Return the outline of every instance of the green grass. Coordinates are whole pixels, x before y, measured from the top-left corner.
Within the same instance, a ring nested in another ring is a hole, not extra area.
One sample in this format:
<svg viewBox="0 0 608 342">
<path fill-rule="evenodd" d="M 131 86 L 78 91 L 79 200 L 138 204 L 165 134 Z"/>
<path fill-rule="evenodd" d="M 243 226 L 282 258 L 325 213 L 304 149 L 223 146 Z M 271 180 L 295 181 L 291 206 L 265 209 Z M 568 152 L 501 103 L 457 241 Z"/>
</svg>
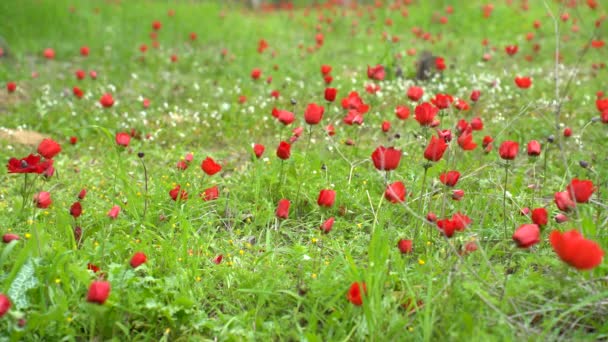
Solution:
<svg viewBox="0 0 608 342">
<path fill-rule="evenodd" d="M 0 174 L 0 231 L 17 233 L 23 240 L 0 246 L 0 293 L 8 294 L 14 306 L 0 321 L 1 340 L 349 340 L 599 340 L 608 337 L 606 262 L 589 272 L 579 272 L 560 261 L 548 241 L 549 231 L 577 229 L 607 250 L 605 125 L 591 120 L 598 116 L 594 94 L 605 87 L 606 69 L 591 70 L 591 64 L 605 61 L 606 48 L 581 50 L 593 35 L 601 39 L 604 28 L 594 29 L 593 23 L 607 9 L 563 8 L 551 1 L 552 13 L 570 12 L 569 22 L 559 22 L 560 54 L 564 57 L 560 73 L 561 114 L 556 119 L 554 74 L 555 32 L 542 2 L 531 3 L 528 11 L 499 3 L 489 19 L 482 18 L 482 3 L 458 4 L 445 26 L 431 19 L 449 4 L 441 1 L 411 5 L 408 18 L 387 7 L 354 11 L 326 10 L 321 13 L 333 23 L 319 22 L 320 11 L 301 9 L 290 12 L 255 13 L 222 2 L 106 1 L 23 0 L 17 5 L 0 2 L 0 33 L 10 47 L 11 57 L 0 60 L 0 80 L 17 82 L 17 94 L 0 94 L 0 128 L 33 130 L 56 139 L 64 148 L 54 161 L 57 174 L 48 180 L 29 177 L 33 191 L 50 191 L 54 203 L 47 209 L 21 208 L 23 175 Z M 472 89 L 482 90 L 481 100 L 465 113 L 449 109 L 440 126 L 453 129 L 460 118 L 482 117 L 485 128 L 474 134 L 477 150 L 461 151 L 454 138 L 443 159 L 430 168 L 423 188 L 423 152 L 431 132 L 421 131 L 405 93 L 412 83 L 424 87 L 426 99 L 440 92 L 467 100 Z M 399 168 L 388 176 L 405 184 L 408 198 L 402 206 L 384 200 L 384 174 L 376 171 L 369 156 L 379 145 L 396 146 L 404 151 Z M 553 193 L 563 191 L 573 178 L 591 179 L 597 187 L 592 203 L 579 205 L 566 223 L 556 224 Z M 514 230 L 531 219 L 519 213 L 523 208 L 547 207 L 550 219 L 539 244 L 528 250 L 516 248 L 511 239 Z M 449 67 L 441 76 L 425 82 L 413 81 L 415 56 L 405 54 L 410 47 L 444 57 Z M 355 89 L 371 107 L 363 126 L 345 126 L 340 100 Z M 423 219 L 431 211 L 443 218 L 462 211 L 474 222 L 448 240 Z M 496 150 L 505 139 L 520 142 L 521 152 L 509 169 L 507 217 L 503 217 L 504 166 Z M 389 71 L 379 97 L 365 92 L 367 65 L 384 64 Z M 85 302 L 89 283 L 102 276 L 112 284 L 111 296 L 103 306 Z M 323 123 L 312 127 L 312 142 L 307 152 L 307 128 L 302 113 L 310 102 L 326 105 Z M 466 191 L 462 201 L 454 201 L 439 182 L 439 173 L 457 169 L 462 175 L 456 188 Z M 275 156 L 276 145 L 300 125 L 306 129 L 292 148 L 292 157 L 283 162 Z M 331 64 L 338 101 L 328 106 L 323 98 L 324 83 L 319 71 L 322 64 Z M 6 160 L 35 152 L 36 147 L 0 140 L 0 155 Z M 345 295 L 354 281 L 365 281 L 368 292 L 361 307 L 350 304 Z M 271 116 L 272 107 L 294 111 L 297 120 L 286 128 Z M 68 212 L 81 188 L 87 188 L 83 214 L 76 222 Z M 330 209 L 315 204 L 320 189 L 336 189 L 337 201 Z M 199 163 L 209 155 L 224 167 L 214 176 L 204 176 Z M 126 149 L 115 145 L 114 133 L 133 130 L 139 134 Z M 283 197 L 293 201 L 288 220 L 275 219 L 276 204 Z M 525 145 L 532 139 L 540 140 L 544 151 L 536 160 L 525 156 Z M 442 37 L 435 44 L 413 37 L 413 26 Z M 522 91 L 512 83 L 516 74 L 533 76 L 533 87 Z M 177 183 L 190 194 L 187 201 L 172 201 L 168 193 Z M 395 246 L 400 238 L 414 239 L 414 252 L 403 256 Z M 216 184 L 221 191 L 218 200 L 203 202 L 198 194 Z M 324 46 L 311 54 L 305 49 L 315 44 L 316 25 L 323 27 Z M 143 251 L 149 260 L 136 270 L 128 266 L 132 254 Z M 481 62 L 484 37 L 497 49 L 488 63 Z M 118 103 L 106 110 L 96 104 L 105 92 L 111 92 Z M 413 113 L 405 122 L 395 119 L 395 106 L 408 105 Z M 186 171 L 177 171 L 174 165 L 190 151 L 195 159 Z M 162 21 L 157 50 L 151 46 L 152 21 Z M 317 228 L 331 215 L 337 218 L 331 233 L 324 235 Z M 495 139 L 493 152 L 484 153 L 480 143 L 485 134 Z M 479 250 L 462 256 L 458 252 L 469 241 L 478 241 Z M 99 77 L 77 81 L 73 72 L 95 70 Z M 262 160 L 252 156 L 253 142 L 267 146 Z M 504 53 L 504 46 L 517 43 L 521 51 L 511 58 Z M 105 216 L 114 204 L 123 207 L 116 221 Z M 42 51 L 49 46 L 57 52 L 54 60 L 43 59 Z M 82 243 L 78 245 L 72 233 L 75 226 L 83 227 Z M 249 76 L 253 67 L 262 69 L 262 78 L 255 83 Z M 381 41 L 382 32 L 401 38 L 396 44 Z M 260 38 L 271 45 L 262 55 L 256 51 Z M 72 95 L 74 85 L 86 91 L 80 101 Z M 103 276 L 87 270 L 88 262 L 100 266 Z M 385 119 L 393 124 L 388 135 L 379 129 Z M 331 122 L 337 134 L 328 138 L 324 129 Z M 78 54 L 83 44 L 92 50 L 86 59 Z M 573 128 L 573 137 L 562 137 L 564 126 Z M 414 311 L 402 305 L 418 301 L 422 304 Z M 407 78 L 393 76 L 398 64 Z M 536 33 L 532 43 L 525 40 L 526 32 Z M 222 253 L 223 261 L 216 266 L 211 260 Z M 142 61 L 139 45 L 149 45 Z M 151 99 L 150 108 L 143 109 L 142 98 Z M 528 184 L 543 183 L 540 190 L 529 189 Z M 69 136 L 78 136 L 78 144 L 69 145 Z M 272 90 L 280 90 L 279 99 L 269 97 Z M 538 31 L 531 24 L 537 19 L 543 23 Z M 535 42 L 542 47 L 537 55 L 531 48 Z M 190 41 L 189 32 L 197 32 L 198 40 Z M 580 32 L 570 31 L 575 18 Z M 581 159 L 591 167 L 580 168 Z M 354 138 L 355 147 L 344 144 Z"/>
</svg>

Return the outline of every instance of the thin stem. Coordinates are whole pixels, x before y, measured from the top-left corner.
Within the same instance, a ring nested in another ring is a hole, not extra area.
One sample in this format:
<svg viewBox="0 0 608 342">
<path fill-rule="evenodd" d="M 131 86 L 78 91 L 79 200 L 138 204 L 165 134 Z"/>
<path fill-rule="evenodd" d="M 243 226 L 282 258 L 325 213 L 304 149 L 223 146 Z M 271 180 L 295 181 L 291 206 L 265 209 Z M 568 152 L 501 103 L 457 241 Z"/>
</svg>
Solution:
<svg viewBox="0 0 608 342">
<path fill-rule="evenodd" d="M 509 165 L 508 160 L 505 165 L 505 179 L 503 193 L 503 214 L 504 230 L 504 234 L 505 240 L 506 240 L 508 236 L 507 229 L 507 225 L 506 204 L 506 198 L 508 179 L 508 169 Z"/>
<path fill-rule="evenodd" d="M 298 185 L 298 189 L 297 190 L 294 205 L 295 203 L 296 212 L 296 216 L 299 216 L 300 209 L 299 203 L 299 199 L 302 185 L 303 181 L 300 181 Z M 312 125 L 308 125 L 308 137 L 304 153 L 304 160 L 308 159 L 307 158 L 308 152 L 312 137 Z"/>
<path fill-rule="evenodd" d="M 147 213 L 148 201 L 148 178 L 147 169 L 143 158 L 140 158 L 141 163 L 144 171 L 144 207 L 142 217 L 142 222 L 145 221 L 146 211 Z"/>
<path fill-rule="evenodd" d="M 421 184 L 420 193 L 420 200 L 418 210 L 419 215 L 423 217 L 425 217 L 425 216 L 422 211 L 423 209 L 423 202 L 425 201 L 426 195 L 425 186 L 427 175 L 428 169 L 433 165 L 425 163 L 423 167 L 424 167 L 424 172 Z M 417 221 L 416 231 L 416 235 L 418 235 L 421 220 Z M 430 228 L 428 231 L 428 237 L 430 241 Z"/>
</svg>

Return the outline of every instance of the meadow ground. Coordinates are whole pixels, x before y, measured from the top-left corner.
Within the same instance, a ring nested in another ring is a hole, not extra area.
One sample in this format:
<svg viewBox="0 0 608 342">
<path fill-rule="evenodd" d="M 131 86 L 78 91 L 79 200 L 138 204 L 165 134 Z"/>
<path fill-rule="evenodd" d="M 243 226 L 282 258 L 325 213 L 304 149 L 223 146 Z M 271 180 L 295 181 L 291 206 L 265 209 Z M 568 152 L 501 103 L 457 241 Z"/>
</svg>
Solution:
<svg viewBox="0 0 608 342">
<path fill-rule="evenodd" d="M 608 338 L 608 267 L 601 257 L 607 248 L 608 110 L 606 52 L 606 4 L 601 1 L 497 1 L 493 5 L 475 1 L 383 1 L 351 7 L 326 4 L 311 7 L 297 0 L 293 8 L 252 10 L 226 2 L 21 0 L 0 2 L 0 155 L 7 163 L 0 189 L 0 233 L 4 234 L 0 254 L 0 340 L 333 340 L 598 340 Z M 428 80 L 415 79 L 422 64 L 432 73 Z M 334 101 L 326 91 L 326 87 L 338 90 Z M 21 160 L 31 153 L 45 158 Z"/>
</svg>

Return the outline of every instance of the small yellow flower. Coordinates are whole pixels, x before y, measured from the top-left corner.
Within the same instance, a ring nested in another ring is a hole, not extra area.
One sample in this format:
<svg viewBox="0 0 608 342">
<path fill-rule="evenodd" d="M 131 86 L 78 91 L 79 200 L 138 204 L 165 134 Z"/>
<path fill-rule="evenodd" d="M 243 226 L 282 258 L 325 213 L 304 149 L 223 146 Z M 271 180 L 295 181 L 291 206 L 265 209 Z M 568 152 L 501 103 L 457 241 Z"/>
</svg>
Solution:
<svg viewBox="0 0 608 342">
<path fill-rule="evenodd" d="M 365 179 L 363 182 L 363 185 L 366 185 L 367 183 L 367 182 Z"/>
<path fill-rule="evenodd" d="M 432 242 L 428 241 L 426 242 L 427 246 L 430 246 L 432 244 L 430 243 Z"/>
<path fill-rule="evenodd" d="M 199 276 L 197 276 L 196 279 L 197 282 L 199 282 L 203 279 Z"/>
<path fill-rule="evenodd" d="M 43 215 L 48 216 L 49 214 L 49 212 L 48 211 L 44 211 L 43 214 Z"/>
<path fill-rule="evenodd" d="M 245 253 L 244 250 L 239 250 L 239 254 L 242 255 Z"/>
<path fill-rule="evenodd" d="M 25 236 L 26 239 L 30 239 L 31 238 L 31 234 L 30 233 L 26 233 Z"/>
<path fill-rule="evenodd" d="M 170 328 L 166 328 L 165 333 L 165 335 L 169 334 L 171 331 L 171 329 Z"/>
<path fill-rule="evenodd" d="M 317 238 L 312 238 L 312 243 L 315 244 L 319 241 L 318 240 Z"/>
<path fill-rule="evenodd" d="M 410 332 L 413 332 L 414 330 L 414 328 L 410 326 L 411 327 L 409 327 L 406 329 Z"/>
<path fill-rule="evenodd" d="M 55 281 L 56 284 L 60 284 L 61 283 L 61 279 L 60 278 L 56 278 Z"/>
<path fill-rule="evenodd" d="M 181 256 L 180 258 L 177 259 L 179 263 L 180 262 L 182 261 L 182 260 Z"/>
<path fill-rule="evenodd" d="M 362 228 L 362 224 L 360 223 L 358 223 L 357 226 L 358 228 Z"/>
<path fill-rule="evenodd" d="M 419 259 L 418 262 L 420 265 L 424 265 L 425 263 L 426 262 L 422 259 Z"/>
<path fill-rule="evenodd" d="M 94 244 L 97 248 L 99 245 L 100 244 L 96 241 L 95 240 Z"/>
<path fill-rule="evenodd" d="M 71 317 L 67 317 L 66 319 L 68 323 L 72 322 L 73 320 L 73 318 Z"/>
<path fill-rule="evenodd" d="M 317 279 L 317 275 L 318 274 L 314 273 L 310 276 L 314 279 Z"/>
<path fill-rule="evenodd" d="M 31 225 L 33 224 L 33 220 L 29 219 L 28 218 L 27 222 L 30 226 Z"/>
<path fill-rule="evenodd" d="M 325 265 L 329 265 L 330 264 L 329 261 L 325 261 L 324 263 Z"/>
<path fill-rule="evenodd" d="M 246 248 L 251 249 L 252 247 L 253 246 L 249 243 L 246 243 Z"/>
</svg>

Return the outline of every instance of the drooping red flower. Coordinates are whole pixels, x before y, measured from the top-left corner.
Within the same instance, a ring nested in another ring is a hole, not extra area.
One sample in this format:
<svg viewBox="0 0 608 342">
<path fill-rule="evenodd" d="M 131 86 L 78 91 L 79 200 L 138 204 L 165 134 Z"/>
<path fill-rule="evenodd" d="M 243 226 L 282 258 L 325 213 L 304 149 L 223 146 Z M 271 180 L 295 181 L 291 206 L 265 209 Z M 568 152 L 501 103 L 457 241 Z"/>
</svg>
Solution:
<svg viewBox="0 0 608 342">
<path fill-rule="evenodd" d="M 331 217 L 324 221 L 320 227 L 320 229 L 324 234 L 328 234 L 331 230 L 335 221 L 335 217 Z"/>
<path fill-rule="evenodd" d="M 102 106 L 106 108 L 112 107 L 114 104 L 114 100 L 111 94 L 107 93 L 105 93 L 100 99 L 99 101 Z"/>
<path fill-rule="evenodd" d="M 407 96 L 410 100 L 415 101 L 419 101 L 422 97 L 424 93 L 424 92 L 423 88 L 415 86 L 411 86 L 409 88 L 408 87 Z"/>
<path fill-rule="evenodd" d="M 207 175 L 212 176 L 221 171 L 222 170 L 222 166 L 214 161 L 211 157 L 207 157 L 201 164 L 201 168 Z"/>
<path fill-rule="evenodd" d="M 562 192 L 556 192 L 554 195 L 554 201 L 559 210 L 567 212 L 574 208 L 577 204 L 572 200 L 570 191 L 564 191 Z"/>
<path fill-rule="evenodd" d="M 61 152 L 61 146 L 55 141 L 51 139 L 43 139 L 38 146 L 37 151 L 40 155 L 47 159 L 51 159 L 59 153 Z"/>
<path fill-rule="evenodd" d="M 538 225 L 534 224 L 524 224 L 519 227 L 513 234 L 512 238 L 516 243 L 518 247 L 523 248 L 528 248 L 540 242 L 540 230 Z"/>
<path fill-rule="evenodd" d="M 372 154 L 371 157 L 375 167 L 379 170 L 389 171 L 394 170 L 399 166 L 400 161 L 402 152 L 392 147 L 387 148 L 383 146 L 379 146 Z"/>
<path fill-rule="evenodd" d="M 412 252 L 413 248 L 413 241 L 408 239 L 400 239 L 397 244 L 398 249 L 399 249 L 402 254 L 408 254 Z"/>
<path fill-rule="evenodd" d="M 549 239 L 554 250 L 561 260 L 573 267 L 579 270 L 590 270 L 601 264 L 603 259 L 604 253 L 600 246 L 594 241 L 585 239 L 577 230 L 573 230 L 563 233 L 556 230 L 550 234 Z"/>
<path fill-rule="evenodd" d="M 316 104 L 314 103 L 310 103 L 312 104 L 308 104 L 307 108 L 306 108 L 304 116 L 305 116 L 305 120 L 308 124 L 313 125 L 318 124 L 321 120 L 323 116 L 324 112 L 324 107 Z"/>
<path fill-rule="evenodd" d="M 9 243 L 16 240 L 19 240 L 20 238 L 18 235 L 9 233 L 7 233 L 3 235 L 2 240 L 5 243 Z"/>
<path fill-rule="evenodd" d="M 361 306 L 363 303 L 363 296 L 367 295 L 367 291 L 366 284 L 362 282 L 353 282 L 350 287 L 346 295 L 347 299 L 353 304 L 357 306 Z"/>
<path fill-rule="evenodd" d="M 337 94 L 337 89 L 335 88 L 326 88 L 324 92 L 324 97 L 326 101 L 330 102 L 334 102 L 335 99 Z"/>
<path fill-rule="evenodd" d="M 45 209 L 49 207 L 52 203 L 52 201 L 50 193 L 45 191 L 41 191 L 34 195 L 34 201 L 37 207 L 41 209 Z"/>
<path fill-rule="evenodd" d="M 445 185 L 450 187 L 454 187 L 457 183 L 461 174 L 457 171 L 453 170 L 454 171 L 449 171 L 441 174 L 440 177 L 440 181 Z"/>
<path fill-rule="evenodd" d="M 204 201 L 210 201 L 215 200 L 220 197 L 219 196 L 219 190 L 218 186 L 214 186 L 204 190 L 202 194 L 200 196 L 203 200 Z"/>
<path fill-rule="evenodd" d="M 504 141 L 501 145 L 499 149 L 499 154 L 502 159 L 507 160 L 513 160 L 517 156 L 519 148 L 519 144 L 517 142 L 509 141 Z"/>
<path fill-rule="evenodd" d="M 121 207 L 117 205 L 114 205 L 106 215 L 112 219 L 116 219 L 119 214 L 121 210 Z"/>
<path fill-rule="evenodd" d="M 579 180 L 578 178 L 574 178 L 567 187 L 567 191 L 574 200 L 578 203 L 587 203 L 595 190 L 596 190 L 591 180 Z"/>
<path fill-rule="evenodd" d="M 439 138 L 435 136 L 432 136 L 428 146 L 425 150 L 424 154 L 424 158 L 430 161 L 436 162 L 440 160 L 448 146 L 443 139 Z"/>
<path fill-rule="evenodd" d="M 336 191 L 329 189 L 322 189 L 319 194 L 317 202 L 319 206 L 324 207 L 332 207 L 334 203 L 336 195 Z"/>
<path fill-rule="evenodd" d="M 128 147 L 131 139 L 131 137 L 128 133 L 122 132 L 118 132 L 120 133 L 116 133 L 115 140 L 117 145 L 125 147 Z"/>
<path fill-rule="evenodd" d="M 368 78 L 371 79 L 380 81 L 384 80 L 385 76 L 385 70 L 383 66 L 381 65 L 377 65 L 374 67 L 370 67 L 368 64 L 367 72 Z"/>
<path fill-rule="evenodd" d="M 11 303 L 10 299 L 4 294 L 0 293 L 0 318 L 4 316 L 10 309 L 12 304 Z"/>
<path fill-rule="evenodd" d="M 277 208 L 275 214 L 277 218 L 282 219 L 287 219 L 289 215 L 289 210 L 291 202 L 287 199 L 281 199 L 278 203 Z"/>
<path fill-rule="evenodd" d="M 259 159 L 263 154 L 265 150 L 265 149 L 264 145 L 258 144 L 254 144 L 253 149 L 254 155 Z"/>
<path fill-rule="evenodd" d="M 385 199 L 392 203 L 400 203 L 405 201 L 406 192 L 406 188 L 404 184 L 400 181 L 395 182 L 387 185 L 384 196 L 385 196 Z"/>
<path fill-rule="evenodd" d="M 529 156 L 539 156 L 541 152 L 541 146 L 539 142 L 535 140 L 533 140 L 529 142 L 527 146 L 527 152 Z"/>
<path fill-rule="evenodd" d="M 21 159 L 13 158 L 10 159 L 7 165 L 8 173 L 35 173 L 40 174 L 44 172 L 48 167 L 52 165 L 52 161 L 48 161 L 40 162 L 41 156 L 31 154 L 26 157 Z"/>
<path fill-rule="evenodd" d="M 291 146 L 288 142 L 282 141 L 281 141 L 276 151 L 276 153 L 277 157 L 283 160 L 289 159 L 290 158 L 291 150 Z"/>
<path fill-rule="evenodd" d="M 519 77 L 519 76 L 515 78 L 515 82 L 517 86 L 518 87 L 522 89 L 526 89 L 530 87 L 532 83 L 532 81 L 530 77 Z"/>
<path fill-rule="evenodd" d="M 103 305 L 109 296 L 111 288 L 110 283 L 106 281 L 93 281 L 90 286 L 88 292 L 87 297 L 87 301 L 93 303 L 99 304 Z"/>
<path fill-rule="evenodd" d="M 70 208 L 70 213 L 75 219 L 79 217 L 82 213 L 82 207 L 81 203 L 77 201 L 72 204 Z"/>
<path fill-rule="evenodd" d="M 130 261 L 130 264 L 132 268 L 136 268 L 143 264 L 147 261 L 147 256 L 142 252 L 135 252 Z"/>
<path fill-rule="evenodd" d="M 181 189 L 181 187 L 179 184 L 169 191 L 169 194 L 173 201 L 183 200 L 187 200 L 188 198 L 188 194 L 185 189 Z"/>
<path fill-rule="evenodd" d="M 427 102 L 424 102 L 415 107 L 415 120 L 422 126 L 430 126 L 433 122 L 436 116 L 440 109 Z"/>
<path fill-rule="evenodd" d="M 531 218 L 533 223 L 539 226 L 540 227 L 544 227 L 548 222 L 548 213 L 546 209 L 541 207 L 542 208 L 536 208 L 532 210 Z"/>
</svg>

